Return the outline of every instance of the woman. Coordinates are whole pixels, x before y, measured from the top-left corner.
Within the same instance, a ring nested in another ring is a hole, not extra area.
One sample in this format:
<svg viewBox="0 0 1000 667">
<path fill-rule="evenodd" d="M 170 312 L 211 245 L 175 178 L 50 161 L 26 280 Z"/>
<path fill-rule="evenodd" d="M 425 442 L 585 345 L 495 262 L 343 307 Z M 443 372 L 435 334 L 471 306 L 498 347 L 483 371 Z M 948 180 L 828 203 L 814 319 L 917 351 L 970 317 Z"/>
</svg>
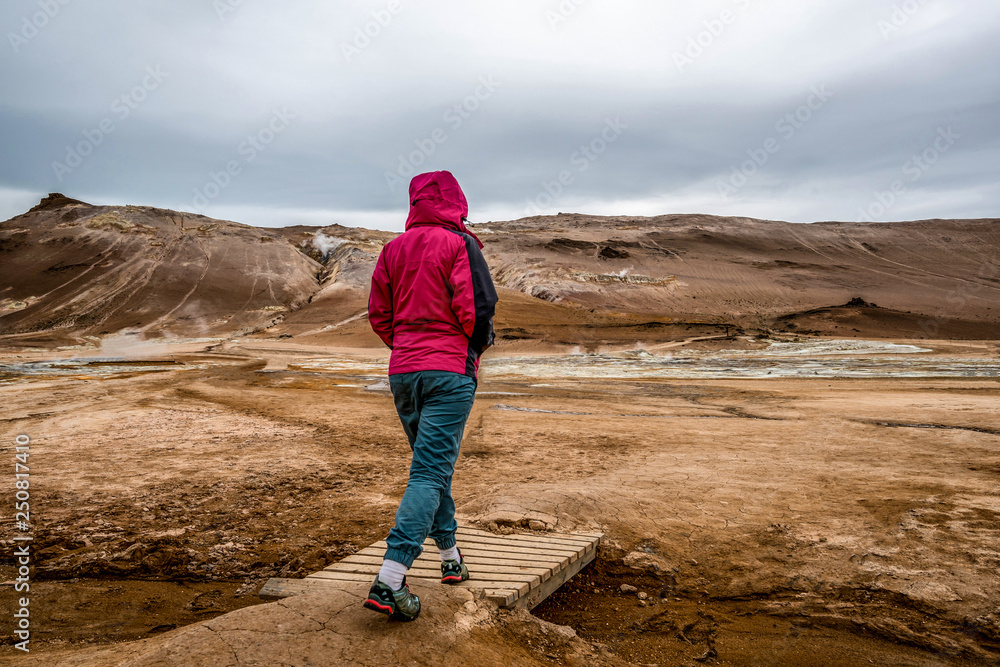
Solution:
<svg viewBox="0 0 1000 667">
<path fill-rule="evenodd" d="M 364 606 L 399 620 L 414 620 L 420 612 L 420 598 L 410 593 L 405 580 L 406 572 L 422 551 L 422 543 L 430 535 L 441 552 L 442 583 L 459 583 L 470 577 L 456 544 L 455 505 L 451 495 L 451 482 L 464 428 L 474 400 L 480 356 L 494 341 L 493 321 L 497 296 L 478 238 L 465 227 L 468 203 L 455 177 L 447 170 L 417 175 L 410 183 L 410 209 L 404 233 L 383 247 L 373 275 L 369 307 L 369 324 L 392 351 L 389 368 L 390 384 L 396 409 L 413 452 L 408 484 L 387 540 L 388 549 Z"/>
</svg>

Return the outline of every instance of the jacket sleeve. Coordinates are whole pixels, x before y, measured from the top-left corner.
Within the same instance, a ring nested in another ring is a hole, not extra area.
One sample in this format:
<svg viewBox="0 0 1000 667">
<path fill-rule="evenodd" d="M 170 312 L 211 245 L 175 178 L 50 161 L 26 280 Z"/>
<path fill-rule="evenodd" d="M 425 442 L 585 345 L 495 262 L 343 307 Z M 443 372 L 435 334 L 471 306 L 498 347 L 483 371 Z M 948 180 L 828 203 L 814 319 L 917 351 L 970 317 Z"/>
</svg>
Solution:
<svg viewBox="0 0 1000 667">
<path fill-rule="evenodd" d="M 452 291 L 452 308 L 469 339 L 470 348 L 480 355 L 494 343 L 493 319 L 498 298 L 485 258 L 475 240 L 470 236 L 463 234 L 464 248 L 460 250 L 453 265 L 450 280 Z"/>
<path fill-rule="evenodd" d="M 386 265 L 386 252 L 384 247 L 378 258 L 372 278 L 368 309 L 368 316 L 370 324 L 373 330 L 391 350 L 393 346 L 393 303 L 391 281 Z"/>
</svg>

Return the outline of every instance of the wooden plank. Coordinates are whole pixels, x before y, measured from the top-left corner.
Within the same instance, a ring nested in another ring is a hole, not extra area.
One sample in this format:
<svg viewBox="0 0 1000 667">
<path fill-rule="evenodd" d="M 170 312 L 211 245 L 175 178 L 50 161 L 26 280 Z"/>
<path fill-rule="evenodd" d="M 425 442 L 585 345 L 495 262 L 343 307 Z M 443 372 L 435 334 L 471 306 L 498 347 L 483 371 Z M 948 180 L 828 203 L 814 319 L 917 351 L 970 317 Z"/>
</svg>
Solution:
<svg viewBox="0 0 1000 667">
<path fill-rule="evenodd" d="M 508 548 L 525 549 L 532 551 L 572 552 L 577 550 L 582 546 L 589 546 L 585 544 L 575 545 L 556 545 L 538 542 L 530 542 L 514 540 L 506 540 L 502 538 L 493 538 L 474 536 L 468 536 L 463 540 L 459 541 L 458 546 L 464 553 L 469 545 L 504 545 Z M 435 553 L 439 552 L 436 546 L 428 540 L 423 546 L 424 552 Z M 366 548 L 380 548 L 384 551 L 387 545 L 384 540 L 373 544 Z"/>
<path fill-rule="evenodd" d="M 492 536 L 508 538 L 515 537 L 544 538 L 566 542 L 577 542 L 589 540 L 588 538 L 574 535 L 539 531 L 527 532 L 520 532 L 516 531 L 508 534 L 499 533 L 468 527 L 459 527 L 457 531 L 457 535 L 469 535 Z"/>
<path fill-rule="evenodd" d="M 467 551 L 463 549 L 462 553 L 464 561 L 470 564 L 481 565 L 508 565 L 522 567 L 553 567 L 563 562 L 563 556 L 556 555 L 546 556 L 542 555 L 538 556 L 480 549 L 475 549 Z M 440 559 L 438 554 L 430 554 L 424 553 L 416 562 L 426 562 L 440 565 Z M 368 554 L 361 557 L 373 557 Z"/>
<path fill-rule="evenodd" d="M 454 586 L 478 590 L 495 589 L 509 590 L 515 592 L 518 598 L 528 594 L 532 588 L 531 582 L 493 581 L 488 578 L 483 580 L 470 580 L 457 584 L 451 584 Z M 434 585 L 439 585 L 436 580 L 414 579 L 415 582 L 418 581 L 423 585 L 433 586 Z M 539 586 L 538 582 L 535 582 L 535 588 Z"/>
<path fill-rule="evenodd" d="M 585 547 L 591 544 L 586 542 L 574 543 L 557 542 L 545 538 L 528 536 L 501 536 L 486 533 L 482 535 L 465 534 L 457 536 L 458 546 L 474 543 L 481 544 L 502 544 L 559 551 L 574 551 Z"/>
<path fill-rule="evenodd" d="M 468 533 L 466 534 L 482 535 L 502 537 L 529 537 L 544 538 L 559 541 L 564 541 L 590 543 L 595 541 L 600 542 L 605 534 L 597 532 L 576 532 L 566 533 L 544 532 L 515 532 L 508 535 L 504 535 L 488 531 L 468 525 L 459 524 L 458 534 Z"/>
<path fill-rule="evenodd" d="M 563 557 L 558 555 L 524 554 L 500 551 L 495 551 L 475 549 L 462 549 L 463 556 L 468 558 L 469 563 L 478 562 L 499 561 L 520 564 L 534 564 L 562 569 L 568 564 Z M 369 547 L 358 552 L 354 555 L 375 557 L 382 559 L 385 549 Z M 426 550 L 421 558 L 427 557 L 434 560 L 439 558 L 437 552 L 429 554 Z"/>
<path fill-rule="evenodd" d="M 463 554 L 479 557 L 497 557 L 512 560 L 524 560 L 533 561 L 540 564 L 562 563 L 566 564 L 574 562 L 583 555 L 596 548 L 596 541 L 586 547 L 576 551 L 566 550 L 555 551 L 520 547 L 513 547 L 502 544 L 470 544 L 462 548 Z M 384 552 L 384 543 L 375 543 L 377 544 L 358 552 L 363 555 L 381 556 Z M 425 554 L 437 554 L 436 548 L 431 547 L 425 547 Z"/>
<path fill-rule="evenodd" d="M 348 563 L 340 562 L 316 574 L 327 573 L 333 574 L 342 573 L 349 573 L 364 574 L 372 578 L 380 569 L 379 565 Z M 519 572 L 491 572 L 483 574 L 481 578 L 496 581 L 529 581 L 540 578 L 538 574 Z M 440 568 L 425 568 L 414 566 L 407 573 L 407 577 L 414 578 L 441 580 Z"/>
<path fill-rule="evenodd" d="M 578 554 L 587 547 L 583 545 L 577 546 L 543 544 L 539 543 L 534 544 L 520 541 L 506 541 L 500 538 L 465 537 L 459 545 L 460 550 L 474 545 L 479 548 L 490 547 L 495 547 L 507 549 L 527 549 L 536 553 L 543 553 L 565 555 Z"/>
<path fill-rule="evenodd" d="M 585 556 L 569 567 L 531 591 L 526 595 L 519 597 L 514 604 L 519 607 L 531 610 L 543 601 L 579 572 L 596 557 L 596 549 L 592 549 Z"/>
<path fill-rule="evenodd" d="M 463 557 L 470 567 L 477 567 L 485 565 L 505 566 L 535 568 L 562 569 L 563 561 L 561 558 L 557 559 L 553 558 L 531 558 L 527 559 L 507 557 L 504 553 L 497 553 L 487 556 L 483 556 L 472 554 L 466 555 L 463 551 Z"/>
<path fill-rule="evenodd" d="M 581 531 L 574 531 L 567 533 L 546 533 L 548 534 L 560 537 L 584 537 L 592 539 L 596 537 L 603 538 L 604 534 L 599 532 Z M 496 534 L 478 527 L 466 520 L 457 520 L 459 530 L 464 530 L 483 532 L 488 532 L 491 534 Z"/>
<path fill-rule="evenodd" d="M 587 537 L 597 542 L 598 544 L 602 542 L 605 534 L 598 532 L 576 532 L 571 534 L 575 536 Z"/>
<path fill-rule="evenodd" d="M 499 607 L 511 607 L 515 603 L 518 596 L 517 591 L 511 590 L 485 589 L 484 592 L 487 598 L 495 602 Z"/>
<path fill-rule="evenodd" d="M 557 554 L 568 554 L 577 553 L 590 546 L 586 544 L 573 545 L 561 544 L 552 544 L 539 541 L 513 540 L 505 540 L 493 538 L 477 537 L 465 537 L 459 543 L 459 547 L 463 549 L 468 546 L 476 545 L 480 547 L 485 546 L 502 546 L 506 548 L 521 548 Z"/>
<path fill-rule="evenodd" d="M 499 579 L 495 577 L 485 577 L 482 579 L 470 580 L 457 584 L 451 585 L 466 588 L 508 590 L 515 591 L 519 597 L 529 593 L 532 588 L 532 581 L 510 581 Z M 349 575 L 352 573 L 342 573 L 322 571 L 308 576 L 305 580 L 339 582 L 338 575 Z M 435 585 L 440 585 L 439 578 L 427 579 L 417 576 L 408 575 L 408 579 Z M 362 581 L 370 583 L 375 576 L 362 575 Z M 534 587 L 541 586 L 540 582 L 535 580 Z"/>
<path fill-rule="evenodd" d="M 378 574 L 379 566 L 366 563 L 345 563 L 341 562 L 333 565 L 328 569 L 321 570 L 321 572 L 348 572 L 358 574 L 369 574 L 373 576 Z M 540 578 L 537 574 L 530 572 L 492 572 L 488 574 L 483 574 L 482 579 L 490 578 L 499 581 L 527 581 L 534 578 Z M 441 568 L 420 567 L 415 562 L 406 575 L 410 577 L 419 577 L 423 579 L 441 579 Z"/>
<path fill-rule="evenodd" d="M 500 552 L 513 553 L 529 556 L 572 556 L 575 558 L 578 553 L 576 550 L 562 551 L 564 550 L 557 551 L 535 548 L 528 548 L 517 546 L 507 546 L 501 543 L 497 544 L 478 544 L 470 545 L 470 547 L 481 551 L 488 550 Z M 384 554 L 387 545 L 383 542 L 371 545 L 377 549 L 381 549 Z M 467 551 L 466 547 L 460 547 L 463 552 Z"/>
<path fill-rule="evenodd" d="M 530 584 L 526 582 L 519 584 L 512 582 L 496 582 L 488 580 L 478 581 L 469 580 L 456 585 L 461 587 L 468 588 L 491 590 L 512 590 L 517 594 L 518 598 L 522 597 L 530 592 L 531 588 Z"/>
<path fill-rule="evenodd" d="M 549 563 L 542 563 L 532 560 L 510 560 L 499 557 L 495 558 L 463 555 L 463 561 L 471 567 L 504 567 L 523 571 L 536 570 L 552 570 L 552 564 L 560 561 L 549 561 Z M 381 555 L 354 554 L 343 559 L 339 562 L 380 564 L 384 561 Z M 439 570 L 442 562 L 436 557 L 432 558 L 422 557 L 414 561 L 413 566 L 432 567 Z"/>
<path fill-rule="evenodd" d="M 534 535 L 514 534 L 505 536 L 482 531 L 466 533 L 461 530 L 457 535 L 459 546 L 464 551 L 463 545 L 470 543 L 485 544 L 503 544 L 528 548 L 562 550 L 575 550 L 583 546 L 588 546 L 593 543 L 593 539 L 583 540 L 566 541 L 542 535 Z M 424 544 L 424 550 L 436 549 L 433 540 L 427 539 Z M 371 546 L 381 546 L 385 544 L 384 540 L 376 543 Z"/>
<path fill-rule="evenodd" d="M 457 532 L 457 536 L 460 542 L 462 536 L 478 536 L 501 537 L 506 539 L 517 538 L 526 538 L 536 540 L 543 540 L 555 543 L 573 545 L 585 545 L 594 542 L 592 537 L 550 533 L 513 533 L 509 535 L 502 535 L 481 530 L 460 527 Z"/>
<path fill-rule="evenodd" d="M 535 566 L 476 562 L 470 559 L 465 560 L 472 573 L 486 573 L 521 574 L 528 576 L 538 576 L 545 580 L 552 574 L 552 568 Z M 340 563 L 362 566 L 374 567 L 376 571 L 381 567 L 382 557 L 370 556 L 362 556 L 354 555 L 343 559 Z M 429 570 L 435 573 L 440 577 L 440 562 L 418 559 L 413 564 L 412 570 Z M 347 571 L 329 566 L 323 570 L 332 570 Z"/>
<path fill-rule="evenodd" d="M 531 555 L 497 551 L 474 549 L 467 550 L 463 549 L 462 553 L 469 563 L 507 563 L 519 565 L 525 564 L 561 568 L 565 563 L 563 557 L 556 555 L 547 556 L 541 555 Z M 370 547 L 354 553 L 354 556 L 371 557 L 382 560 L 385 550 Z M 438 554 L 425 551 L 417 561 L 425 559 L 435 562 L 440 562 Z"/>
</svg>

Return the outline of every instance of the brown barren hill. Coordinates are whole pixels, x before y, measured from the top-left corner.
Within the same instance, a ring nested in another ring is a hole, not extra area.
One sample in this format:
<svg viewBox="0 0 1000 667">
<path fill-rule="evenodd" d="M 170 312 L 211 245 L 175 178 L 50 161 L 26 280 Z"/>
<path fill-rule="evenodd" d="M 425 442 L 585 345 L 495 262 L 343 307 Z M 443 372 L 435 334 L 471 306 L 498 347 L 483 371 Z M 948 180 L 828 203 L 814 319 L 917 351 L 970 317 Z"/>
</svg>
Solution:
<svg viewBox="0 0 1000 667">
<path fill-rule="evenodd" d="M 591 346 L 729 335 L 742 331 L 874 337 L 994 339 L 1000 325 L 1000 234 L 995 220 L 936 220 L 901 223 L 824 223 L 804 224 L 699 215 L 679 215 L 648 218 L 563 215 L 475 225 L 501 295 L 496 322 L 499 338 L 531 347 L 531 341 Z M 311 249 L 314 236 L 336 239 L 337 244 L 325 257 L 312 250 L 312 256 L 326 264 L 323 288 L 308 306 L 291 315 L 272 332 L 324 343 L 375 345 L 363 317 L 367 299 L 367 281 L 380 249 L 392 234 L 335 226 L 326 228 L 298 227 L 281 231 L 298 245 Z"/>
<path fill-rule="evenodd" d="M 996 220 L 935 220 L 900 223 L 851 223 L 829 222 L 805 224 L 699 215 L 675 215 L 650 218 L 562 215 L 486 225 L 483 238 L 500 284 L 556 303 L 568 303 L 602 311 L 617 311 L 709 323 L 727 322 L 747 328 L 796 327 L 824 334 L 930 337 L 995 338 L 1000 315 L 1000 231 Z M 878 308 L 858 308 L 849 304 L 855 299 L 878 304 Z M 816 317 L 815 309 L 831 309 L 828 318 Z"/>
<path fill-rule="evenodd" d="M 701 215 L 644 217 L 561 215 L 475 225 L 502 296 L 496 324 L 502 340 L 587 345 L 673 340 L 757 332 L 873 337 L 993 339 L 1000 328 L 1000 229 L 996 220 L 934 220 L 894 223 L 794 223 Z M 380 249 L 395 234 L 341 226 L 264 229 L 156 208 L 94 206 L 53 194 L 35 208 L 0 225 L 0 333 L 9 342 L 62 334 L 101 335 L 126 330 L 153 336 L 216 336 L 253 333 L 297 338 L 309 343 L 362 347 L 379 346 L 365 319 L 369 278 Z"/>
<path fill-rule="evenodd" d="M 49 336 L 101 335 L 127 330 L 150 336 L 201 336 L 266 328 L 305 303 L 318 288 L 317 275 L 323 267 L 273 231 L 161 209 L 129 206 L 94 206 L 53 193 L 28 212 L 0 224 L 0 334 L 28 339 Z"/>
</svg>

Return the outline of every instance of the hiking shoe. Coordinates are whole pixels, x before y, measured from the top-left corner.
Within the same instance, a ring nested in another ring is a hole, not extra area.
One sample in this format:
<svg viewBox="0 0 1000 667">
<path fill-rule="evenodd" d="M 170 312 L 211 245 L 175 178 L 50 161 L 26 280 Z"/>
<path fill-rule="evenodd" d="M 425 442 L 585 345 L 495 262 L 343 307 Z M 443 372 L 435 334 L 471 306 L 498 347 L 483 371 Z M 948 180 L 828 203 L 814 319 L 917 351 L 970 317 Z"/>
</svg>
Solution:
<svg viewBox="0 0 1000 667">
<path fill-rule="evenodd" d="M 418 597 L 410 592 L 404 576 L 402 588 L 398 591 L 394 591 L 388 586 L 378 580 L 377 575 L 369 592 L 368 599 L 362 604 L 366 608 L 384 614 L 389 615 L 391 620 L 404 621 L 411 621 L 416 619 L 420 612 L 420 602 Z"/>
<path fill-rule="evenodd" d="M 441 566 L 442 576 L 441 583 L 448 584 L 457 584 L 470 579 L 470 573 L 459 551 L 459 560 L 448 560 L 442 561 Z"/>
</svg>

